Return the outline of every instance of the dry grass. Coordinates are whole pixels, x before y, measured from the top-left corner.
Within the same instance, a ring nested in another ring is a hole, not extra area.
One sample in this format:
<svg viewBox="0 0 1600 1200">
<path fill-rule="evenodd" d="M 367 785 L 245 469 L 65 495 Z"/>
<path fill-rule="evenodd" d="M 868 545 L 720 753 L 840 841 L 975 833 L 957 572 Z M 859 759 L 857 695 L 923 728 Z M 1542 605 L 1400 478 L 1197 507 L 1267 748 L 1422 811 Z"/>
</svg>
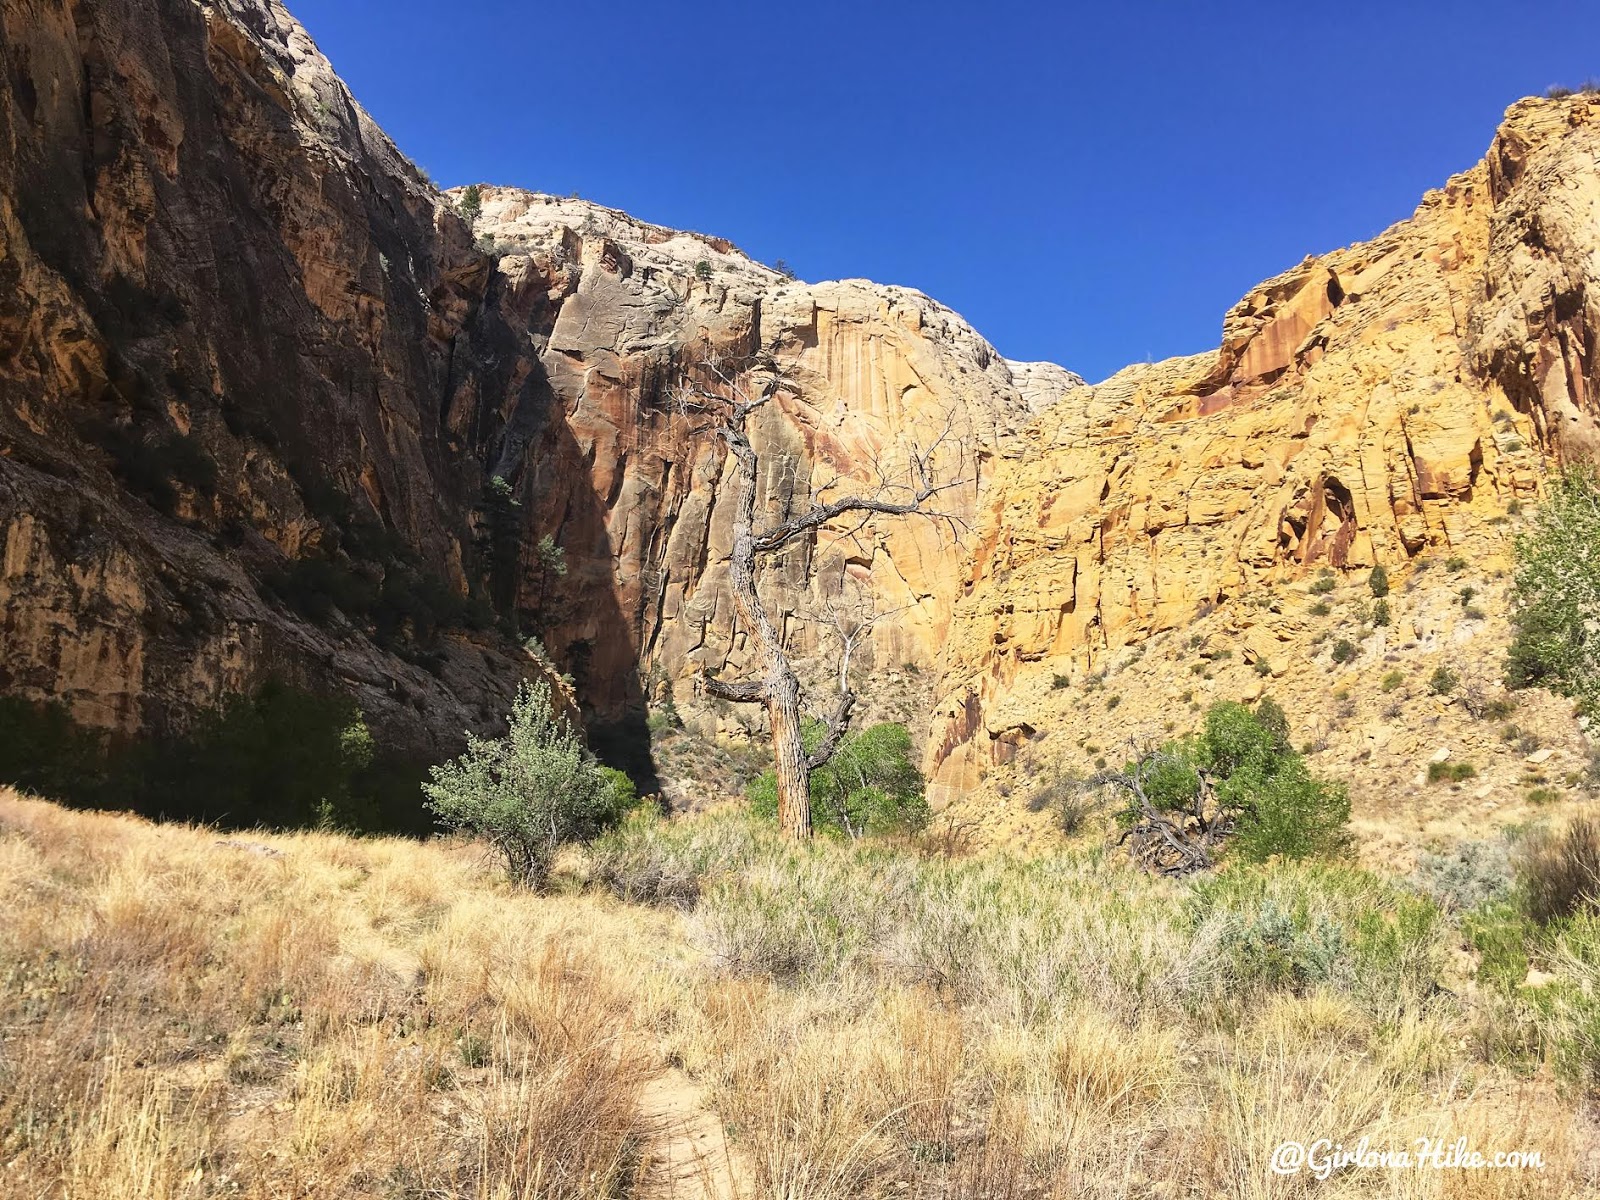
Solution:
<svg viewBox="0 0 1600 1200">
<path fill-rule="evenodd" d="M 716 817 L 677 831 L 638 827 L 596 858 L 593 878 L 621 891 L 658 892 L 653 909 L 589 891 L 538 897 L 511 891 L 471 848 L 305 834 L 221 841 L 210 832 L 79 813 L 0 794 L 0 1182 L 5 1197 L 645 1197 L 684 1196 L 661 1177 L 652 1088 L 681 1068 L 727 1131 L 740 1167 L 706 1183 L 750 1200 L 920 1196 L 967 1200 L 1037 1197 L 1563 1197 L 1596 1194 L 1595 1134 L 1579 1097 L 1534 1063 L 1507 1070 L 1474 1056 L 1468 1001 L 1427 996 L 1405 981 L 1411 958 L 1385 951 L 1389 980 L 1358 955 L 1333 958 L 1320 976 L 1241 977 L 1237 966 L 1278 908 L 1309 903 L 1315 920 L 1342 919 L 1383 899 L 1378 884 L 1293 870 L 1206 898 L 1093 859 L 920 859 L 908 851 L 820 849 L 795 855 Z M 1544 1151 L 1544 1172 L 1345 1172 L 1326 1182 L 1271 1174 L 1271 1149 L 1286 1137 L 1402 1146 L 1423 1134 L 1467 1137 L 1477 1148 Z"/>
<path fill-rule="evenodd" d="M 627 990 L 596 944 L 604 926 L 575 930 L 570 905 L 543 902 L 505 890 L 471 852 L 447 847 L 305 835 L 222 842 L 205 831 L 65 812 L 45 804 L 0 796 L 0 902 L 9 918 L 0 931 L 0 1191 L 7 1195 L 139 1200 L 199 1196 L 342 1196 L 603 1197 L 623 1188 L 640 1159 L 637 1093 L 653 1066 L 649 1045 L 632 1028 Z"/>
</svg>

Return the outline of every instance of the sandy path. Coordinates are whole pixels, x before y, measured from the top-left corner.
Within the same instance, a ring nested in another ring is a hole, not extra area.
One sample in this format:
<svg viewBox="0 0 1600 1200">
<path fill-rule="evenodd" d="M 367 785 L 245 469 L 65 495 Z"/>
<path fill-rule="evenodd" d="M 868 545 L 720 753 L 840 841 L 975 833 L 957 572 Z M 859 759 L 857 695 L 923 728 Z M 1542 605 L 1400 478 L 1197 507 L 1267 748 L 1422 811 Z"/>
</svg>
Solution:
<svg viewBox="0 0 1600 1200">
<path fill-rule="evenodd" d="M 641 1097 L 641 1111 L 650 1134 L 636 1194 L 640 1200 L 741 1200 L 750 1195 L 749 1173 L 727 1141 L 721 1120 L 708 1104 L 705 1089 L 680 1070 L 669 1068 L 646 1084 Z"/>
</svg>

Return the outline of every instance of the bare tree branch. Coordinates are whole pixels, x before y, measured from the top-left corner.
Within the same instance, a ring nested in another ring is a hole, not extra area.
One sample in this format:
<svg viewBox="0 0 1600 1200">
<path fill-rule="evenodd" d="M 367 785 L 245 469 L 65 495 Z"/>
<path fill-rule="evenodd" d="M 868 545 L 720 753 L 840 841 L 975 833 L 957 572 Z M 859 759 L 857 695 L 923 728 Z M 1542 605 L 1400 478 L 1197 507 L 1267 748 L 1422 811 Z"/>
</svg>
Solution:
<svg viewBox="0 0 1600 1200">
<path fill-rule="evenodd" d="M 1215 805 L 1215 791 L 1208 771 L 1195 770 L 1197 787 L 1186 809 L 1159 809 L 1149 796 L 1148 788 L 1157 771 L 1168 766 L 1190 766 L 1172 752 L 1147 744 L 1131 748 L 1127 768 L 1102 770 L 1078 785 L 1085 790 L 1111 789 L 1123 792 L 1131 799 L 1125 811 L 1130 823 L 1118 844 L 1131 844 L 1130 851 L 1150 869 L 1164 875 L 1183 876 L 1214 866 L 1211 850 L 1233 827 L 1230 816 Z"/>
</svg>

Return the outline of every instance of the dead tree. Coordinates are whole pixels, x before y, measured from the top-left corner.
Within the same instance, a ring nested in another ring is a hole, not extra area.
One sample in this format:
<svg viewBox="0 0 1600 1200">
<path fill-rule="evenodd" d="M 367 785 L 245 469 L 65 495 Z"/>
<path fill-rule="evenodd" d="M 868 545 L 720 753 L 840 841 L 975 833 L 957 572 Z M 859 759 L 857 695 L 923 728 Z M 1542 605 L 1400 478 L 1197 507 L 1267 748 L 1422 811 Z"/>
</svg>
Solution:
<svg viewBox="0 0 1600 1200">
<path fill-rule="evenodd" d="M 1236 814 L 1218 804 L 1212 774 L 1204 768 L 1194 768 L 1168 750 L 1146 746 L 1124 768 L 1103 770 L 1081 781 L 1082 790 L 1119 792 L 1127 799 L 1121 814 L 1127 826 L 1118 843 L 1127 846 L 1132 857 L 1150 871 L 1167 876 L 1182 876 L 1213 868 L 1215 850 L 1233 830 Z M 1174 807 L 1160 805 L 1150 796 L 1150 786 L 1157 773 L 1168 767 L 1194 771 L 1196 785 L 1185 804 Z"/>
<path fill-rule="evenodd" d="M 837 478 L 812 491 L 812 501 L 804 510 L 769 523 L 757 519 L 756 504 L 761 462 L 746 429 L 750 415 L 785 393 L 798 396 L 798 390 L 777 373 L 770 362 L 734 369 L 712 356 L 693 367 L 675 395 L 677 411 L 704 419 L 702 427 L 722 439 L 734 462 L 734 510 L 729 577 L 735 617 L 749 639 L 757 678 L 739 681 L 724 680 L 703 669 L 698 683 L 708 694 L 730 702 L 764 705 L 772 735 L 780 828 L 796 839 L 810 838 L 812 827 L 809 791 L 810 773 L 830 760 L 848 730 L 857 701 L 850 679 L 850 660 L 876 618 L 850 624 L 836 623 L 841 642 L 837 697 L 831 711 L 821 717 L 825 729 L 819 745 L 808 753 L 803 740 L 804 691 L 781 632 L 759 594 L 758 579 L 762 561 L 844 519 L 857 522 L 842 537 L 856 536 L 879 516 L 920 516 L 958 528 L 958 518 L 932 509 L 934 498 L 960 484 L 960 480 L 936 481 L 933 459 L 953 431 L 953 414 L 934 443 L 925 450 L 913 448 L 902 479 L 892 479 L 873 464 L 877 478 L 873 492 L 825 498 L 842 481 Z"/>
</svg>

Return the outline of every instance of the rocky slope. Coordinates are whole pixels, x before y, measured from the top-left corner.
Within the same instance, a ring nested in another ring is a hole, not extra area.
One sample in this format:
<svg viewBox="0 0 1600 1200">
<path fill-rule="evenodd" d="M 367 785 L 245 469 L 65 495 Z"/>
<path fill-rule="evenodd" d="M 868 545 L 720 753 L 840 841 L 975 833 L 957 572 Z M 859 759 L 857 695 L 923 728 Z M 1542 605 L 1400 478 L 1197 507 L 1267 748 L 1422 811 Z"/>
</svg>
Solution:
<svg viewBox="0 0 1600 1200">
<path fill-rule="evenodd" d="M 1104 744 L 1142 721 L 1160 726 L 1172 717 L 1173 679 L 1154 687 L 1146 703 L 1108 716 L 1083 689 L 1134 647 L 1205 622 L 1240 652 L 1239 663 L 1263 662 L 1301 712 L 1327 694 L 1333 644 L 1308 645 L 1305 582 L 1324 568 L 1355 581 L 1381 563 L 1401 582 L 1426 562 L 1460 561 L 1490 602 L 1508 551 L 1507 515 L 1538 494 L 1548 464 L 1594 452 L 1600 278 L 1600 98 L 1588 95 L 1514 105 L 1483 163 L 1427 196 L 1415 214 L 1371 242 L 1308 260 L 1255 290 L 1228 313 L 1217 352 L 1130 369 L 1038 417 L 1007 452 L 990 492 L 954 624 L 929 760 L 944 799 L 963 794 L 1043 731 L 1065 725 Z M 1362 653 L 1370 662 L 1466 659 L 1492 675 L 1505 634 L 1484 637 L 1485 622 L 1456 622 L 1447 598 L 1439 613 L 1417 614 L 1397 599 L 1394 625 L 1368 631 Z"/>
</svg>

